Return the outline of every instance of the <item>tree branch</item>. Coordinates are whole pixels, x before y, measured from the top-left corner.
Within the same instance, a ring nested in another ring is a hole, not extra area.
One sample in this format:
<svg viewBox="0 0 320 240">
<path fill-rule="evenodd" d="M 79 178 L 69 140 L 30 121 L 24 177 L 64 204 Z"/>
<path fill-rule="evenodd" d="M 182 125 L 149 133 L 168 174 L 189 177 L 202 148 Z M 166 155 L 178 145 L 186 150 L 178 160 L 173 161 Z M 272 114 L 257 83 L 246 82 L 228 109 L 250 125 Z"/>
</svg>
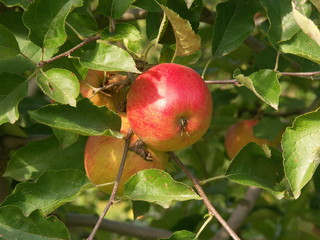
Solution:
<svg viewBox="0 0 320 240">
<path fill-rule="evenodd" d="M 44 61 L 39 62 L 37 65 L 38 68 L 40 68 L 44 65 L 51 62 L 63 57 L 68 56 L 70 56 L 71 53 L 85 45 L 90 42 L 100 39 L 100 36 L 95 36 L 87 38 L 86 38 L 79 44 L 67 51 L 49 59 Z"/>
<path fill-rule="evenodd" d="M 132 133 L 132 130 L 130 129 L 127 134 L 125 138 L 125 145 L 121 162 L 119 168 L 118 172 L 114 185 L 111 195 L 107 204 L 101 215 L 98 220 L 93 230 L 87 240 L 93 240 L 95 235 L 101 224 L 103 220 L 103 219 L 111 206 L 114 202 L 115 201 L 116 193 L 118 189 L 119 182 L 120 182 L 124 167 L 125 163 L 125 162 L 129 148 L 130 141 Z"/>
<path fill-rule="evenodd" d="M 167 238 L 171 236 L 172 232 L 162 229 L 155 228 L 151 227 L 145 227 L 136 225 L 133 223 L 124 222 L 120 222 L 103 219 L 100 226 L 99 230 L 105 230 L 111 232 L 116 233 L 127 236 L 135 237 L 141 239 L 147 239 L 154 240 L 160 238 Z M 68 213 L 65 224 L 69 227 L 94 227 L 97 222 L 99 218 L 92 215 L 80 214 L 76 214 Z"/>
<path fill-rule="evenodd" d="M 200 184 L 198 179 L 192 175 L 192 174 L 184 165 L 179 159 L 173 152 L 169 152 L 170 157 L 183 171 L 192 182 L 197 191 L 202 199 L 210 214 L 216 217 L 216 218 L 234 240 L 240 240 L 240 239 L 237 235 L 230 227 L 213 206 L 203 190 Z"/>
<path fill-rule="evenodd" d="M 240 227 L 245 218 L 246 218 L 253 207 L 258 198 L 259 197 L 262 190 L 260 188 L 252 187 L 248 187 L 245 197 L 241 200 L 229 218 L 227 222 L 230 227 L 235 231 L 237 231 Z M 226 229 L 221 229 L 218 233 L 212 240 L 225 240 L 229 239 L 229 235 L 227 231 L 224 230 Z"/>
</svg>

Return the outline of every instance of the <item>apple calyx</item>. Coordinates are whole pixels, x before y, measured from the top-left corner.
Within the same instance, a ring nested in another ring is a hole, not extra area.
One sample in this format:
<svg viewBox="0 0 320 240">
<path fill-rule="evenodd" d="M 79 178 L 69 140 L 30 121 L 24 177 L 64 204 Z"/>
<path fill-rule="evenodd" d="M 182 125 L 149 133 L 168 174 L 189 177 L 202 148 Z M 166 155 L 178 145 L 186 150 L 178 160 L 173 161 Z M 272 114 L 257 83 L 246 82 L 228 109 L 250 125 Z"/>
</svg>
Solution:
<svg viewBox="0 0 320 240">
<path fill-rule="evenodd" d="M 189 136 L 190 136 L 189 132 L 186 130 L 188 122 L 187 118 L 185 117 L 181 117 L 180 120 L 179 124 L 181 131 L 180 129 L 180 134 L 182 137 L 184 133 L 188 135 Z"/>
</svg>

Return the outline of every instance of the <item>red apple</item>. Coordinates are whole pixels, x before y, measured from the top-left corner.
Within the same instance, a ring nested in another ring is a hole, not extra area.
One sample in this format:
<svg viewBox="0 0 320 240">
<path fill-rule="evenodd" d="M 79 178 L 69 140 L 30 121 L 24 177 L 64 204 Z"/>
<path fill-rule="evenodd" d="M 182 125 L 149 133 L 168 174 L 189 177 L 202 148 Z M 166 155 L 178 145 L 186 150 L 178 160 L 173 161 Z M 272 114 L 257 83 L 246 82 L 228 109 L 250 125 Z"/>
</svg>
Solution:
<svg viewBox="0 0 320 240">
<path fill-rule="evenodd" d="M 230 159 L 234 158 L 241 149 L 246 145 L 251 142 L 255 142 L 259 145 L 267 144 L 267 145 L 276 147 L 279 143 L 280 142 L 278 138 L 277 138 L 273 141 L 272 141 L 265 139 L 257 138 L 254 134 L 253 127 L 260 121 L 258 120 L 253 119 L 249 120 L 244 120 L 229 127 L 226 134 L 225 139 L 225 146 L 227 154 L 228 155 Z"/>
<path fill-rule="evenodd" d="M 96 94 L 93 88 L 100 88 L 114 82 L 119 81 L 123 81 L 128 77 L 120 74 L 111 73 L 89 69 L 86 77 L 84 81 L 80 81 L 80 91 L 83 97 L 89 98 L 95 105 L 100 106 L 106 106 L 110 109 L 114 111 L 119 111 L 121 105 L 125 103 L 126 94 L 123 89 L 113 88 L 106 90 L 98 91 Z"/>
<path fill-rule="evenodd" d="M 206 132 L 210 124 L 212 112 L 212 98 L 209 90 L 205 83 L 198 73 L 188 67 L 171 63 L 163 63 L 151 68 L 139 76 L 134 82 L 128 94 L 127 101 L 127 114 L 130 125 L 133 130 L 141 140 L 149 146 L 160 151 L 172 151 L 184 148 L 198 141 Z"/>
<path fill-rule="evenodd" d="M 90 136 L 88 139 L 85 147 L 84 162 L 87 177 L 96 185 L 108 183 L 112 183 L 115 181 L 121 161 L 125 144 L 125 140 L 107 136 Z M 151 155 L 151 160 L 146 160 L 134 151 L 129 150 L 120 183 L 118 189 L 118 195 L 122 195 L 123 191 L 124 183 L 133 175 L 139 171 L 145 169 L 153 168 L 160 169 L 165 169 L 168 159 L 168 153 L 161 152 L 146 148 L 146 149 Z M 122 115 L 122 128 L 121 132 L 126 133 L 128 129 L 128 125 L 126 117 Z M 100 187 L 99 188 L 103 191 L 110 194 L 113 188 L 113 184 Z M 130 147 L 133 147 L 138 140 L 137 136 L 133 135 L 130 142 Z"/>
</svg>

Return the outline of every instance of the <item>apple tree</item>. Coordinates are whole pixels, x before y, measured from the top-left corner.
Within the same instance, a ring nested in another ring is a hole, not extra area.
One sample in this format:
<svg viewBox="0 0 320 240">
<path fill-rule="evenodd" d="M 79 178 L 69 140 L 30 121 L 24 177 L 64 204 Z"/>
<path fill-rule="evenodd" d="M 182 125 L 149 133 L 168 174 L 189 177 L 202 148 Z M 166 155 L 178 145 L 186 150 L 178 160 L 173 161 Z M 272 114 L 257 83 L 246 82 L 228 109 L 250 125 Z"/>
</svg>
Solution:
<svg viewBox="0 0 320 240">
<path fill-rule="evenodd" d="M 320 14 L 320 2 L 316 0 L 41 0 L 0 0 L 0 239 L 216 239 L 320 239 L 320 172 L 317 168 L 320 160 Z M 152 84 L 133 87 L 147 73 Z M 172 108 L 187 106 L 188 117 Z M 191 118 L 201 112 L 194 125 L 198 127 L 192 130 Z M 140 113 L 153 104 L 163 109 L 159 113 L 157 108 Z M 181 66 L 182 72 L 170 71 L 171 66 Z M 172 125 L 171 116 L 180 119 Z M 200 84 L 195 84 L 195 78 L 200 79 Z"/>
</svg>

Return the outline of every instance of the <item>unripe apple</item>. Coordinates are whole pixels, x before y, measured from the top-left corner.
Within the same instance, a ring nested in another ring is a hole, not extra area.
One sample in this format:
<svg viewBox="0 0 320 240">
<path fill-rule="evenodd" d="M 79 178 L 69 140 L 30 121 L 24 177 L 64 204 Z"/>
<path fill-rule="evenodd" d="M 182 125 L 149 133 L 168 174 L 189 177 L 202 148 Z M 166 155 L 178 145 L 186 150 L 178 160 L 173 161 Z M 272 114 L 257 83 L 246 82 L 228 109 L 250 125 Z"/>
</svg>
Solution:
<svg viewBox="0 0 320 240">
<path fill-rule="evenodd" d="M 100 106 L 105 106 L 114 111 L 119 111 L 121 107 L 125 102 L 126 94 L 124 90 L 119 88 L 114 87 L 107 90 L 103 90 L 101 91 L 95 92 L 94 88 L 97 89 L 112 83 L 119 81 L 124 81 L 126 78 L 126 76 L 121 74 L 111 73 L 89 69 L 86 77 L 84 81 L 80 81 L 80 91 L 83 97 L 89 98 L 95 105 Z"/>
<path fill-rule="evenodd" d="M 255 119 L 250 119 L 252 120 L 244 120 L 229 127 L 226 134 L 225 139 L 225 146 L 227 154 L 231 160 L 232 159 L 233 159 L 244 146 L 251 142 L 254 142 L 261 146 L 264 144 L 275 147 L 279 144 L 279 140 L 278 138 L 273 141 L 272 141 L 265 139 L 257 138 L 254 134 L 254 132 L 253 127 L 260 121 Z"/>
<path fill-rule="evenodd" d="M 99 185 L 100 184 L 111 183 L 115 181 L 117 176 L 125 145 L 125 140 L 107 136 L 90 136 L 87 141 L 85 148 L 84 163 L 87 176 L 93 184 Z M 164 152 L 160 152 L 147 148 L 144 151 L 151 155 L 151 159 L 147 160 L 137 153 L 132 150 L 129 150 L 127 156 L 125 165 L 118 189 L 118 195 L 122 195 L 124 184 L 129 178 L 140 170 L 152 168 L 161 169 L 165 169 L 168 161 L 168 154 Z M 103 191 L 110 194 L 112 191 L 114 184 L 98 187 Z M 128 126 L 126 117 L 122 117 L 122 125 L 124 128 L 120 131 L 125 134 L 128 130 Z M 141 141 L 134 134 L 130 141 L 130 148 L 134 148 L 137 141 Z"/>
<path fill-rule="evenodd" d="M 130 125 L 133 130 L 141 140 L 149 146 L 160 151 L 172 151 L 184 148 L 198 141 L 206 132 L 210 124 L 212 112 L 212 98 L 209 90 L 205 83 L 198 73 L 188 67 L 171 63 L 163 63 L 151 68 L 139 76 L 134 82 L 129 91 L 127 99 L 127 114 Z"/>
</svg>

